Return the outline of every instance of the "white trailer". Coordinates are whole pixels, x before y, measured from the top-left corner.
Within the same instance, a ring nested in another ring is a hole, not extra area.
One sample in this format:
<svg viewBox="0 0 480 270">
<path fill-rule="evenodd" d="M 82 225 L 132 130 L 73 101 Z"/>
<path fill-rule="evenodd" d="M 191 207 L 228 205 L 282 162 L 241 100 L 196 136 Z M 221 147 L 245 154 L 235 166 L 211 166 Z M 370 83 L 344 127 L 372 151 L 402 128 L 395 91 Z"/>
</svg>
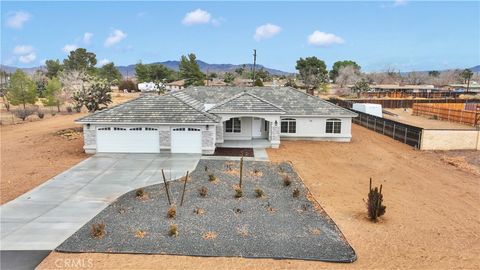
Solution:
<svg viewBox="0 0 480 270">
<path fill-rule="evenodd" d="M 352 109 L 357 111 L 365 113 L 379 117 L 383 117 L 382 108 L 381 104 L 363 103 L 353 103 Z"/>
</svg>

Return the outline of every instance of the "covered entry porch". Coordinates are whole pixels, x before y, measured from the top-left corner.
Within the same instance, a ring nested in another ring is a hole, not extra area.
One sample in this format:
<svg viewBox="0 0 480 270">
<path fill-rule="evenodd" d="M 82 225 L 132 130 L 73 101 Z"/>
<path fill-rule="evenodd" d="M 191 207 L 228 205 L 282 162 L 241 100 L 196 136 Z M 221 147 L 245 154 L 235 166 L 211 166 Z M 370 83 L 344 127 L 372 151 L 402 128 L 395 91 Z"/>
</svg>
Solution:
<svg viewBox="0 0 480 270">
<path fill-rule="evenodd" d="M 247 115 L 230 115 L 226 116 L 222 116 L 222 122 L 216 126 L 216 147 L 243 148 L 278 148 L 280 143 L 280 119 L 279 115 Z"/>
</svg>

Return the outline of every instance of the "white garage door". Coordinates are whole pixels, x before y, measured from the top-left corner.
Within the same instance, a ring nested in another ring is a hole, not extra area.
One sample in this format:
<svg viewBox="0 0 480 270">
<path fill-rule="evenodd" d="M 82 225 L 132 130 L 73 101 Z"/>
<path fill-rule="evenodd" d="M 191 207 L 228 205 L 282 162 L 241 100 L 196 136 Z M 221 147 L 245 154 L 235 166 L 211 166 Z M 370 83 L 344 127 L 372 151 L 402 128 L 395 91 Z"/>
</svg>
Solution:
<svg viewBox="0 0 480 270">
<path fill-rule="evenodd" d="M 97 152 L 122 153 L 160 153 L 159 138 L 159 134 L 158 129 L 149 127 L 98 127 L 96 132 L 97 138 Z"/>
<path fill-rule="evenodd" d="M 191 128 L 184 127 L 180 128 L 173 128 L 171 132 L 171 153 L 202 153 L 202 145 L 201 130 L 198 128 Z"/>
</svg>

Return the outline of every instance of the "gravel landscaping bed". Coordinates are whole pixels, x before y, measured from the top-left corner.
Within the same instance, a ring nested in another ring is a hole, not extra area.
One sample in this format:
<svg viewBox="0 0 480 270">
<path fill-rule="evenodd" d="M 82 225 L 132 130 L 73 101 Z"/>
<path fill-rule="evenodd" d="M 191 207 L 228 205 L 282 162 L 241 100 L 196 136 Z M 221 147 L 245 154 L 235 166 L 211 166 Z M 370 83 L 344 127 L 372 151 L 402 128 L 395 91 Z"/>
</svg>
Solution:
<svg viewBox="0 0 480 270">
<path fill-rule="evenodd" d="M 314 260 L 338 262 L 352 262 L 356 260 L 355 253 L 334 223 L 313 198 L 293 168 L 289 163 L 254 162 L 244 161 L 242 190 L 243 197 L 235 199 L 235 188 L 239 181 L 239 161 L 201 160 L 187 182 L 184 204 L 180 206 L 183 184 L 182 180 L 168 183 L 170 195 L 175 202 L 176 208 L 176 218 L 167 218 L 167 212 L 169 207 L 164 185 L 154 185 L 144 188 L 145 196 L 138 198 L 135 190 L 125 194 L 100 213 L 56 249 L 62 252 L 97 252 L 188 255 L 197 256 L 226 256 L 256 258 L 280 258 Z M 105 223 L 105 236 L 98 238 L 91 236 L 92 224 Z M 170 236 L 169 230 L 172 223 L 178 226 L 178 236 Z M 204 186 L 207 190 L 207 195 L 203 198 L 198 191 Z M 265 195 L 258 197 L 255 189 L 261 189 Z M 292 181 L 288 187 L 284 183 L 284 179 Z M 298 197 L 293 196 L 295 188 L 299 190 Z M 216 177 L 209 177 L 212 173 Z"/>
</svg>

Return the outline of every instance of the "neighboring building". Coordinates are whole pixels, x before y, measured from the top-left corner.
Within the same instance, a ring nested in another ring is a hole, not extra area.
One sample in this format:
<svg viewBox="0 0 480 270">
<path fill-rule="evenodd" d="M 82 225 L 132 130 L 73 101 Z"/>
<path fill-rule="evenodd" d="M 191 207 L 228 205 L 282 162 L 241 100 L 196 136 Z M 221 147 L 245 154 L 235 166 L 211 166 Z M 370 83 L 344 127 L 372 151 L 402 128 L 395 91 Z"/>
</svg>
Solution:
<svg viewBox="0 0 480 270">
<path fill-rule="evenodd" d="M 435 85 L 403 85 L 385 84 L 381 85 L 371 84 L 370 87 L 371 91 L 398 91 L 413 92 L 432 91 L 436 90 L 434 86 Z M 353 88 L 353 85 L 348 86 Z"/>
<path fill-rule="evenodd" d="M 466 92 L 467 90 L 467 84 L 450 84 L 440 87 L 445 90 L 456 91 L 462 92 Z M 477 82 L 473 82 L 468 86 L 469 92 L 480 93 L 480 84 L 476 83 Z"/>
<path fill-rule="evenodd" d="M 264 142 L 273 148 L 278 148 L 282 140 L 319 140 L 349 142 L 351 138 L 351 127 L 352 117 L 358 116 L 353 112 L 318 98 L 288 87 L 191 87 L 181 90 L 164 95 L 145 95 L 109 109 L 97 112 L 77 120 L 77 123 L 83 124 L 85 144 L 84 148 L 87 153 L 104 152 L 147 153 L 169 152 L 176 153 L 197 153 L 212 154 L 216 147 L 227 141 L 259 140 Z"/>
<path fill-rule="evenodd" d="M 183 80 L 178 80 L 173 82 L 167 83 L 166 84 L 166 89 L 172 91 L 180 90 L 184 88 L 185 80 L 181 79 Z"/>
</svg>

